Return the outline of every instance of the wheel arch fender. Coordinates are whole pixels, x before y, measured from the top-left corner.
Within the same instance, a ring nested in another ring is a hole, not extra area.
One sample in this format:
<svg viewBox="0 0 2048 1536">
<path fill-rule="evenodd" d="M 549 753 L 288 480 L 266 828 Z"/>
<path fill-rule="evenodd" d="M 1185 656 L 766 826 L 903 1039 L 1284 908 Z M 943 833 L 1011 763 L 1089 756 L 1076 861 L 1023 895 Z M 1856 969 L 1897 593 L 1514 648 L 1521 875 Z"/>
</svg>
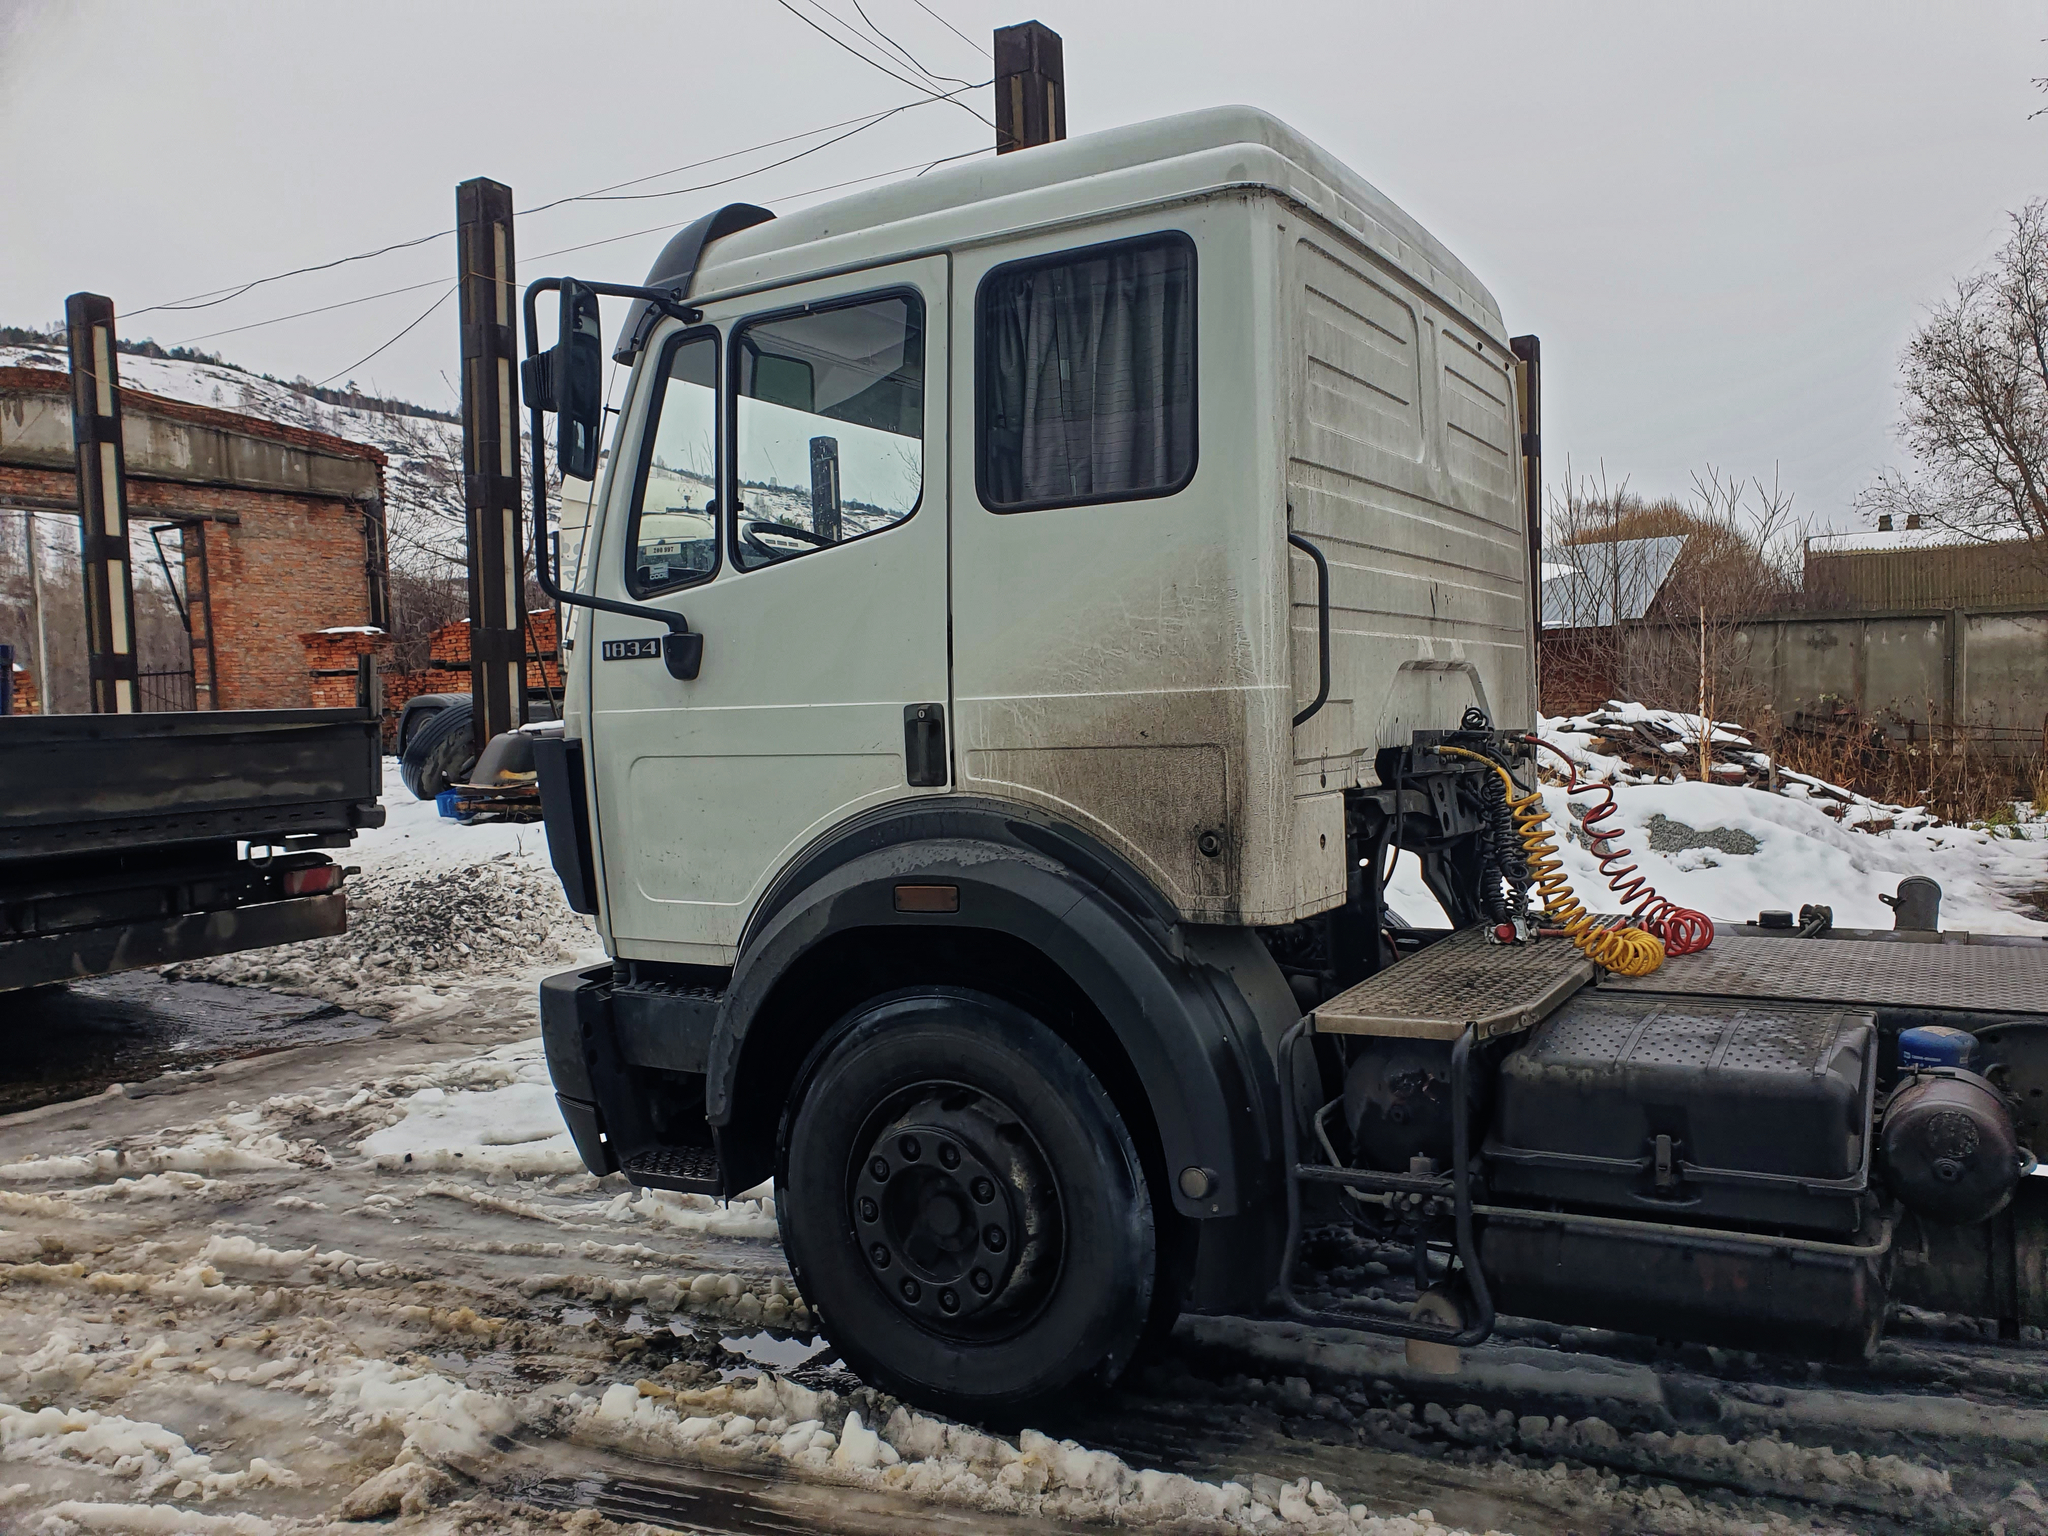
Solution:
<svg viewBox="0 0 2048 1536">
<path fill-rule="evenodd" d="M 944 950 L 931 939 L 988 936 L 1028 949 L 1086 1001 L 1108 1030 L 1148 1113 L 1175 1210 L 1196 1220 L 1230 1216 L 1278 1197 L 1277 1091 L 1258 1020 L 1225 972 L 1188 955 L 1170 909 L 1136 874 L 1082 833 L 1043 816 L 949 799 L 873 815 L 812 847 L 769 892 L 749 925 L 711 1044 L 706 1085 L 707 1118 L 717 1129 L 730 1187 L 745 1187 L 773 1169 L 776 1130 L 802 1063 L 838 1015 L 862 999 L 857 982 L 836 998 L 820 973 L 834 959 L 892 945 Z M 957 893 L 956 911 L 899 911 L 898 886 L 951 886 Z M 1178 1175 L 1189 1167 L 1205 1169 L 1212 1187 L 1189 1195 Z M 1087 1059 L 1111 1041 L 1072 1041 Z M 974 984 L 974 978 L 940 974 L 930 980 Z"/>
</svg>

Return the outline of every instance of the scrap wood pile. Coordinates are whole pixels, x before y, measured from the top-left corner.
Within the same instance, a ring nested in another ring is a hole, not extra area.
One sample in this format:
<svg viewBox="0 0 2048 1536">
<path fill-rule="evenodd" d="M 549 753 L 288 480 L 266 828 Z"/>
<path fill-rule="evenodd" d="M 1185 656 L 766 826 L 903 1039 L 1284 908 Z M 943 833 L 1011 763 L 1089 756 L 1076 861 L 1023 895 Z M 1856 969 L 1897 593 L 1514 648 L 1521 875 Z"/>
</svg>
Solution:
<svg viewBox="0 0 2048 1536">
<path fill-rule="evenodd" d="M 1778 765 L 1740 726 L 1729 722 L 1705 722 L 1701 715 L 1648 708 L 1639 704 L 1611 700 L 1604 708 L 1583 715 L 1542 719 L 1539 734 L 1563 748 L 1576 764 L 1581 780 L 1611 779 L 1626 785 L 1673 783 L 1699 779 L 1701 729 L 1706 726 L 1709 782 L 1764 791 L 1806 800 L 1843 825 L 1874 833 L 1932 826 L 1939 821 L 1924 809 L 1880 802 L 1814 776 Z"/>
</svg>

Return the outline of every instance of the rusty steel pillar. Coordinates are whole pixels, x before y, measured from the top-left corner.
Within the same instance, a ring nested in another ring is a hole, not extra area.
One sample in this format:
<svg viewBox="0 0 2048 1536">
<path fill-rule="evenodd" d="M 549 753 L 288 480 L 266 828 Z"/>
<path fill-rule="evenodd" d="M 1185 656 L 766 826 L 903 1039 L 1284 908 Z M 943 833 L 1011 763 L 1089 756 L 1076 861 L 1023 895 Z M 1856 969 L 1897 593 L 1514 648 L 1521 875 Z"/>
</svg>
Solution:
<svg viewBox="0 0 2048 1536">
<path fill-rule="evenodd" d="M 468 565 L 474 748 L 479 752 L 493 736 L 515 728 L 526 719 L 523 550 L 516 322 L 520 300 L 515 284 L 512 193 L 505 185 L 480 177 L 457 186 L 462 371 L 461 390 Z"/>
<path fill-rule="evenodd" d="M 95 713 L 133 713 L 138 709 L 137 662 L 120 399 L 116 365 L 114 305 L 109 297 L 80 293 L 65 300 L 72 392 L 72 418 L 82 532 L 81 543 L 91 708 Z"/>
<path fill-rule="evenodd" d="M 1067 136 L 1062 38 L 1037 20 L 994 30 L 996 145 L 998 154 L 1062 140 Z"/>
</svg>

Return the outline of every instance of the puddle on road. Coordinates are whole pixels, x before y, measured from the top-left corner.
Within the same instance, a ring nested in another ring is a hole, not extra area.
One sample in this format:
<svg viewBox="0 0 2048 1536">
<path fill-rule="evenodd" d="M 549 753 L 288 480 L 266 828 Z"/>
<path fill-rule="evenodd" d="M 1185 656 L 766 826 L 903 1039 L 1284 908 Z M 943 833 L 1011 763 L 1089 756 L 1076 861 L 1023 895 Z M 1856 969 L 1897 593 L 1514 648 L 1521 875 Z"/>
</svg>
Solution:
<svg viewBox="0 0 2048 1536">
<path fill-rule="evenodd" d="M 195 1072 L 224 1061 L 291 1047 L 356 1039 L 375 1033 L 383 1024 L 319 1000 L 208 982 L 171 982 L 152 971 L 137 971 L 44 988 L 0 994 L 0 1114 L 96 1095 L 115 1082 L 141 1083 L 169 1072 Z"/>
<path fill-rule="evenodd" d="M 778 1336 L 765 1330 L 744 1337 L 724 1336 L 719 1340 L 723 1348 L 756 1365 L 785 1375 L 808 1364 L 825 1364 L 832 1348 L 822 1334 L 806 1340 L 790 1336 Z M 745 1366 L 720 1369 L 721 1381 L 749 1373 Z"/>
</svg>

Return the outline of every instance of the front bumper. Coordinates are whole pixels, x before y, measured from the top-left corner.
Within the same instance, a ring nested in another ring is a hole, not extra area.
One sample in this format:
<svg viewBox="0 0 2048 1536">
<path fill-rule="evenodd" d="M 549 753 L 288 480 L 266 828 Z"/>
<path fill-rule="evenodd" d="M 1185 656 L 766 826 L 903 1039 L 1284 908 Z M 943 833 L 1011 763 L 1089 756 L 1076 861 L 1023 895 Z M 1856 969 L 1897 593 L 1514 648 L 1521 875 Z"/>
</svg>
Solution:
<svg viewBox="0 0 2048 1536">
<path fill-rule="evenodd" d="M 617 1154 L 607 1135 L 597 1100 L 596 1080 L 604 1075 L 611 1012 L 611 969 L 609 965 L 555 974 L 544 979 L 539 993 L 544 1052 L 563 1118 L 584 1164 L 593 1175 L 601 1176 L 619 1169 Z"/>
</svg>

